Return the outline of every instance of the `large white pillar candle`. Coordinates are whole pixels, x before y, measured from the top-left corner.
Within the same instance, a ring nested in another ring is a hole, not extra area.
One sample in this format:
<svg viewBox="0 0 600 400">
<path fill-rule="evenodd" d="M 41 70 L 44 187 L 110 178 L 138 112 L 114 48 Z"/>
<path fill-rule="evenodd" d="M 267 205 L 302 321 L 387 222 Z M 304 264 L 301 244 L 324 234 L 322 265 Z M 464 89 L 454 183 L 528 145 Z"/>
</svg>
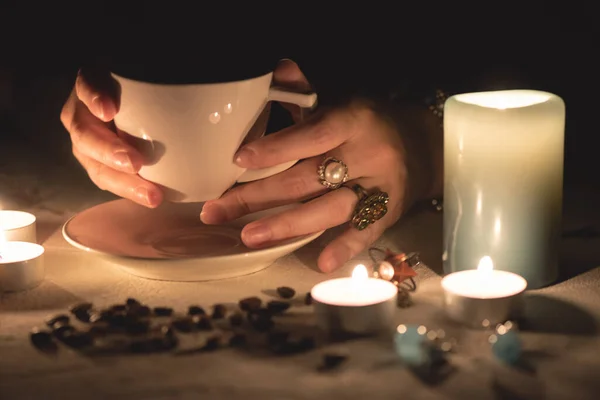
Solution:
<svg viewBox="0 0 600 400">
<path fill-rule="evenodd" d="M 557 96 L 546 92 L 527 90 L 510 90 L 461 94 L 453 96 L 446 101 L 444 112 L 444 157 L 445 169 L 444 192 L 444 269 L 446 273 L 477 268 L 480 259 L 485 256 L 493 258 L 496 269 L 517 273 L 527 280 L 529 288 L 538 288 L 555 281 L 558 271 L 558 251 L 561 229 L 565 113 L 564 102 Z"/>
</svg>

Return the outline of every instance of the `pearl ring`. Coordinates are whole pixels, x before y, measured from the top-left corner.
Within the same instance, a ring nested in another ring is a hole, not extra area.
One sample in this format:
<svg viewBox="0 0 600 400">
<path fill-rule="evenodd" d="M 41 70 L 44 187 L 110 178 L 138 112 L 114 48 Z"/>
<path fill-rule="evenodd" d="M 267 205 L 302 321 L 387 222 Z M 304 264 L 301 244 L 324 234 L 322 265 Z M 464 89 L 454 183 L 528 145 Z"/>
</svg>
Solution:
<svg viewBox="0 0 600 400">
<path fill-rule="evenodd" d="M 331 157 L 326 157 L 319 166 L 317 172 L 319 177 L 319 181 L 321 184 L 329 189 L 337 189 L 349 180 L 347 165 L 341 160 Z"/>
</svg>

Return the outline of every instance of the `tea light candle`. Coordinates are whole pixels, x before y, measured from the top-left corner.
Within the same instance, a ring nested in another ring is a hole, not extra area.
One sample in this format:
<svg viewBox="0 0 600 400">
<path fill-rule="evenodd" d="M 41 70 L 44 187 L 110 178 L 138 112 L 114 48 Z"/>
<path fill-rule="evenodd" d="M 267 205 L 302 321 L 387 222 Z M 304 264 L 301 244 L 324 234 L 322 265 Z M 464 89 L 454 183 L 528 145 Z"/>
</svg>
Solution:
<svg viewBox="0 0 600 400">
<path fill-rule="evenodd" d="M 561 229 L 565 117 L 565 105 L 561 98 L 551 93 L 529 90 L 501 91 L 458 94 L 448 99 L 444 106 L 444 272 L 448 273 L 473 268 L 484 254 L 492 257 L 498 269 L 516 273 L 524 277 L 532 289 L 551 284 L 558 276 L 558 253 Z"/>
<path fill-rule="evenodd" d="M 395 313 L 398 289 L 393 283 L 381 279 L 369 278 L 365 265 L 359 264 L 355 268 L 351 277 L 328 280 L 315 285 L 311 291 L 317 325 L 327 333 L 346 333 L 363 335 L 379 333 L 393 328 L 392 322 Z"/>
<path fill-rule="evenodd" d="M 527 282 L 523 277 L 511 272 L 494 270 L 493 260 L 488 256 L 484 256 L 480 261 L 476 270 L 468 270 L 452 273 L 443 278 L 441 284 L 444 291 L 444 303 L 447 314 L 452 319 L 474 328 L 486 328 L 506 321 L 520 311 L 521 301 L 521 296 L 527 287 Z"/>
<path fill-rule="evenodd" d="M 44 248 L 40 245 L 34 243 L 14 241 L 5 241 L 1 231 L 0 234 L 0 292 L 15 292 L 30 289 L 40 284 L 44 278 L 45 272 L 43 258 L 44 252 Z"/>
<path fill-rule="evenodd" d="M 36 217 L 32 214 L 22 211 L 0 210 L 0 232 L 4 232 L 4 237 L 6 241 L 18 241 L 36 243 L 37 241 L 36 226 Z"/>
</svg>

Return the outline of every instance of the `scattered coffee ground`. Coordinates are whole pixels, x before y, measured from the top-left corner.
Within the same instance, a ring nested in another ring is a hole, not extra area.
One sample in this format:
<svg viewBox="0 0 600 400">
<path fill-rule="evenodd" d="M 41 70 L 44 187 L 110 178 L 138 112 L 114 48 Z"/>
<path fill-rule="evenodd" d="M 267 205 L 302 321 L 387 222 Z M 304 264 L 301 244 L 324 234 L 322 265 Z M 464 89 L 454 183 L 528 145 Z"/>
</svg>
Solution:
<svg viewBox="0 0 600 400">
<path fill-rule="evenodd" d="M 348 356 L 344 354 L 332 352 L 324 353 L 322 362 L 321 369 L 326 370 L 330 370 L 334 369 L 338 367 L 347 360 Z"/>
<path fill-rule="evenodd" d="M 311 292 L 307 292 L 305 296 L 304 303 L 306 305 L 311 305 L 312 303 L 312 297 Z"/>
<path fill-rule="evenodd" d="M 128 298 L 125 303 L 126 307 L 130 307 L 128 308 L 142 306 L 140 302 L 137 300 L 133 298 Z"/>
<path fill-rule="evenodd" d="M 212 317 L 214 319 L 221 319 L 225 317 L 226 315 L 227 310 L 225 306 L 221 304 L 217 304 L 213 306 L 213 310 Z"/>
<path fill-rule="evenodd" d="M 233 347 L 238 347 L 242 346 L 246 344 L 246 336 L 242 333 L 236 333 L 231 336 L 231 337 L 229 341 L 229 345 Z"/>
<path fill-rule="evenodd" d="M 93 304 L 85 302 L 87 303 L 81 303 L 77 304 L 70 308 L 70 311 L 76 319 L 80 321 L 85 323 L 90 322 L 90 317 L 92 312 Z"/>
<path fill-rule="evenodd" d="M 397 299 L 397 306 L 401 308 L 407 308 L 411 306 L 412 304 L 412 300 L 410 294 L 405 290 L 398 290 Z"/>
<path fill-rule="evenodd" d="M 205 310 L 201 307 L 199 306 L 193 305 L 188 307 L 188 315 L 206 315 L 206 314 Z"/>
<path fill-rule="evenodd" d="M 294 297 L 296 292 L 293 288 L 282 286 L 283 287 L 278 287 L 276 291 L 281 298 L 286 299 L 290 299 Z"/>
<path fill-rule="evenodd" d="M 171 322 L 171 326 L 176 330 L 180 332 L 187 333 L 194 331 L 195 327 L 194 320 L 189 316 L 184 316 L 186 317 L 181 317 L 176 319 Z"/>
<path fill-rule="evenodd" d="M 206 315 L 197 315 L 192 317 L 192 320 L 196 329 L 203 331 L 209 331 L 214 329 L 211 319 Z"/>
<path fill-rule="evenodd" d="M 265 332 L 269 330 L 274 326 L 274 322 L 272 319 L 272 313 L 268 309 L 264 308 L 258 308 L 260 309 L 248 312 L 247 317 L 250 324 L 255 331 L 261 332 Z"/>
<path fill-rule="evenodd" d="M 51 318 L 46 321 L 46 325 L 53 330 L 55 326 L 61 325 L 65 325 L 69 324 L 70 320 L 69 316 L 65 314 L 60 314 Z"/>
<path fill-rule="evenodd" d="M 30 335 L 30 339 L 33 345 L 38 349 L 45 352 L 54 352 L 58 350 L 58 347 L 54 339 L 51 331 L 34 328 Z"/>
<path fill-rule="evenodd" d="M 291 304 L 287 302 L 274 300 L 273 301 L 269 301 L 267 304 L 267 310 L 274 314 L 277 314 L 285 312 L 286 310 L 290 308 Z"/>
<path fill-rule="evenodd" d="M 222 304 L 214 304 L 210 315 L 199 305 L 190 305 L 185 314 L 177 313 L 173 308 L 162 306 L 151 308 L 134 298 L 128 298 L 123 304 L 114 304 L 105 308 L 98 308 L 89 302 L 80 303 L 68 308 L 71 315 L 62 313 L 45 320 L 46 329 L 35 328 L 31 331 L 30 340 L 37 349 L 44 352 L 57 351 L 63 345 L 88 354 L 103 353 L 149 353 L 171 351 L 177 349 L 184 344 L 181 340 L 195 339 L 199 333 L 200 345 L 197 349 L 201 351 L 212 351 L 225 347 L 241 347 L 257 341 L 248 341 L 248 335 L 267 335 L 267 348 L 276 354 L 282 355 L 308 351 L 316 346 L 314 338 L 307 336 L 294 337 L 291 333 L 274 332 L 275 318 L 283 314 L 293 305 L 289 301 L 273 300 L 264 305 L 260 297 L 247 297 L 239 301 L 239 310 L 232 310 L 230 315 L 226 306 Z M 289 299 L 295 296 L 294 289 L 287 287 L 279 287 L 276 292 L 284 299 Z"/>
<path fill-rule="evenodd" d="M 83 302 L 85 303 L 80 303 L 73 306 L 68 310 L 73 314 L 76 314 L 80 312 L 89 312 L 93 307 L 92 303 L 91 303 Z"/>
<path fill-rule="evenodd" d="M 221 341 L 221 337 L 217 336 L 212 336 L 208 338 L 207 338 L 206 342 L 203 348 L 203 350 L 210 351 L 217 350 L 220 346 Z"/>
<path fill-rule="evenodd" d="M 260 298 L 256 297 L 249 297 L 243 299 L 239 301 L 239 307 L 242 311 L 246 311 L 246 312 L 258 310 L 261 306 L 262 305 L 262 301 Z"/>
<path fill-rule="evenodd" d="M 166 307 L 155 307 L 153 310 L 154 315 L 160 317 L 168 317 L 172 315 L 173 315 L 174 310 L 172 308 Z"/>
<path fill-rule="evenodd" d="M 233 313 L 229 318 L 230 324 L 233 326 L 241 326 L 243 323 L 243 315 L 240 313 Z"/>
<path fill-rule="evenodd" d="M 125 311 L 129 308 L 124 304 L 116 304 L 118 305 L 114 305 L 109 308 L 109 312 L 116 313 L 126 312 Z"/>
</svg>

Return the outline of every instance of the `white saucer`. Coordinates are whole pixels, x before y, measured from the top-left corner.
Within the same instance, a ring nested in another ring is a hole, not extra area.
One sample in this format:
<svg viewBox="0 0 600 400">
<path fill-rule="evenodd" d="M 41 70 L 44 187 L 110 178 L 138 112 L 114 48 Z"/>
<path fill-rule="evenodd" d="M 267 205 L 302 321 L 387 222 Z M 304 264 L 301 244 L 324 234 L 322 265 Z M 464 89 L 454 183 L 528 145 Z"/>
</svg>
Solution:
<svg viewBox="0 0 600 400">
<path fill-rule="evenodd" d="M 269 266 L 279 258 L 293 252 L 320 236 L 322 232 L 286 240 L 264 249 L 250 249 L 243 244 L 240 237 L 241 229 L 248 223 L 268 215 L 276 214 L 295 205 L 281 207 L 252 214 L 221 226 L 205 225 L 199 220 L 202 203 L 166 203 L 155 209 L 149 209 L 124 199 L 120 199 L 95 206 L 76 215 L 64 224 L 62 232 L 67 242 L 77 248 L 107 257 L 131 274 L 148 279 L 175 281 L 202 281 L 228 278 L 257 272 Z"/>
</svg>

